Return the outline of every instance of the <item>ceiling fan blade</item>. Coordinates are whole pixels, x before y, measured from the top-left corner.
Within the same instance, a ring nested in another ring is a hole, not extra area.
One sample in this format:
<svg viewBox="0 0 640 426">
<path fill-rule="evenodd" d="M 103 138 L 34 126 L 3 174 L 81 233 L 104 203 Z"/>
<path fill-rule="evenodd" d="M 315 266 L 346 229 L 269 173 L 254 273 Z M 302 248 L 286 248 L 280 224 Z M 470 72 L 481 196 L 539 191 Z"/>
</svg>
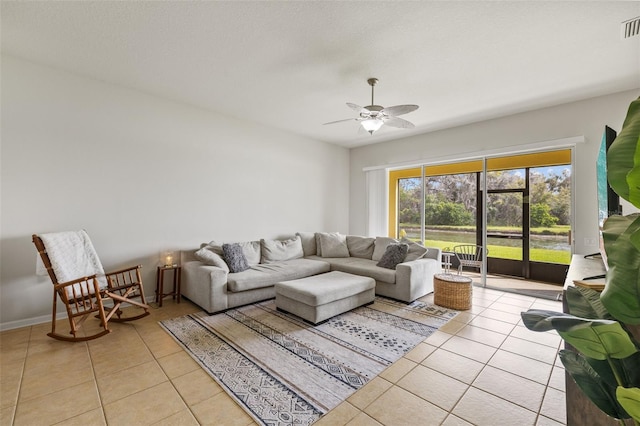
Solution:
<svg viewBox="0 0 640 426">
<path fill-rule="evenodd" d="M 383 108 L 381 112 L 389 116 L 397 116 L 409 113 L 418 109 L 420 107 L 417 105 L 397 105 L 392 107 Z"/>
<path fill-rule="evenodd" d="M 390 127 L 403 128 L 415 128 L 414 124 L 406 120 L 400 118 L 394 117 L 389 117 L 385 119 L 384 120 L 384 124 L 390 126 Z"/>
<path fill-rule="evenodd" d="M 346 103 L 348 107 L 358 112 L 359 113 L 363 112 L 366 113 L 370 112 L 367 108 L 351 103 Z"/>
<path fill-rule="evenodd" d="M 326 123 L 323 123 L 323 125 L 327 125 L 334 124 L 342 122 L 352 121 L 355 120 L 359 120 L 356 118 L 347 118 L 349 119 L 344 119 L 330 122 Z"/>
</svg>

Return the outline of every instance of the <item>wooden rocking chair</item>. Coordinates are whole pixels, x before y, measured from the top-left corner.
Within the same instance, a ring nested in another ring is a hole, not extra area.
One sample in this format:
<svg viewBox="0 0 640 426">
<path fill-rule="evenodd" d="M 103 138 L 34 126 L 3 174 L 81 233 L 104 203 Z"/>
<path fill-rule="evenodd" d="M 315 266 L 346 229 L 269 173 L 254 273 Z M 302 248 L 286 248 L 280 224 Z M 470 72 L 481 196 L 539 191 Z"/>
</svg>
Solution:
<svg viewBox="0 0 640 426">
<path fill-rule="evenodd" d="M 95 339 L 111 332 L 107 325 L 109 321 L 123 322 L 135 320 L 149 315 L 149 307 L 145 302 L 143 287 L 140 273 L 141 265 L 105 274 L 86 231 L 82 230 L 77 232 L 65 232 L 37 235 L 33 234 L 32 238 L 50 278 L 54 286 L 52 316 L 52 329 L 48 336 L 62 341 L 83 341 Z M 69 335 L 56 333 L 56 318 L 58 297 L 65 306 L 70 327 Z M 81 336 L 78 332 L 82 324 L 92 313 L 99 319 L 102 329 L 94 334 Z M 144 312 L 134 316 L 122 317 L 121 303 L 125 303 L 142 308 Z M 113 307 L 104 307 L 103 299 L 112 299 Z M 140 301 L 134 299 L 139 297 Z"/>
</svg>

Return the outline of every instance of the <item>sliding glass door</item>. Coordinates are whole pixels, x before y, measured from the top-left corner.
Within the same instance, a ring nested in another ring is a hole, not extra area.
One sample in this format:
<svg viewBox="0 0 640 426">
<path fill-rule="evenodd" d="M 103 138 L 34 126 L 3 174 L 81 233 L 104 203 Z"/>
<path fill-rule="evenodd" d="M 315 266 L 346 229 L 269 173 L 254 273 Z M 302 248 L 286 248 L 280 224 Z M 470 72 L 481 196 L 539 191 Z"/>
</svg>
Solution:
<svg viewBox="0 0 640 426">
<path fill-rule="evenodd" d="M 487 245 L 488 251 L 487 272 L 562 284 L 571 255 L 571 150 L 549 152 L 498 157 L 486 159 L 486 209 L 482 208 L 484 193 L 483 159 L 458 163 L 431 165 L 390 173 L 390 235 L 410 238 L 417 241 L 424 239 L 425 245 L 448 250 L 459 244 Z"/>
</svg>

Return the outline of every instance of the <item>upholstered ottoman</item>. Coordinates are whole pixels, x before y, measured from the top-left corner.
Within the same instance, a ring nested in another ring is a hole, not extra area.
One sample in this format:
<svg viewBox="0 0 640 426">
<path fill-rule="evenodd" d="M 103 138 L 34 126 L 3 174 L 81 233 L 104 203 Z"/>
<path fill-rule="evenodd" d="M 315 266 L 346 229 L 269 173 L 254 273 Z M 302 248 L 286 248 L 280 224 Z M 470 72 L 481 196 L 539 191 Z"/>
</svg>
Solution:
<svg viewBox="0 0 640 426">
<path fill-rule="evenodd" d="M 326 273 L 295 280 L 280 282 L 275 284 L 276 308 L 294 314 L 313 324 L 317 324 L 339 314 L 343 313 L 360 306 L 374 302 L 375 295 L 375 280 L 369 277 L 359 276 L 336 271 Z"/>
</svg>

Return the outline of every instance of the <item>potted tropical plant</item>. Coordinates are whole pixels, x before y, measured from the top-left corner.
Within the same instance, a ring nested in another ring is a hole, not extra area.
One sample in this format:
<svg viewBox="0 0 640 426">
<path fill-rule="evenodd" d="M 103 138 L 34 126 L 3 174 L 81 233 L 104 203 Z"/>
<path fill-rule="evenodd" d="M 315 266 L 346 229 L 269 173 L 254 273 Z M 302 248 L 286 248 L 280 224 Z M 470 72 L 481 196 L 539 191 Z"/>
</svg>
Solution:
<svg viewBox="0 0 640 426">
<path fill-rule="evenodd" d="M 635 425 L 640 426 L 640 319 L 640 214 L 636 213 L 625 216 L 612 216 L 605 221 L 603 229 L 604 246 L 609 267 L 606 276 L 606 286 L 602 293 L 580 287 L 569 287 L 565 294 L 568 313 L 539 310 L 531 310 L 522 313 L 523 322 L 528 329 L 535 331 L 556 330 L 575 350 L 560 350 L 559 356 L 565 368 L 585 395 L 603 412 L 624 424 L 624 419 L 631 419 Z M 640 209 L 640 97 L 631 103 L 623 127 L 607 153 L 607 177 L 610 185 L 617 194 Z"/>
</svg>

